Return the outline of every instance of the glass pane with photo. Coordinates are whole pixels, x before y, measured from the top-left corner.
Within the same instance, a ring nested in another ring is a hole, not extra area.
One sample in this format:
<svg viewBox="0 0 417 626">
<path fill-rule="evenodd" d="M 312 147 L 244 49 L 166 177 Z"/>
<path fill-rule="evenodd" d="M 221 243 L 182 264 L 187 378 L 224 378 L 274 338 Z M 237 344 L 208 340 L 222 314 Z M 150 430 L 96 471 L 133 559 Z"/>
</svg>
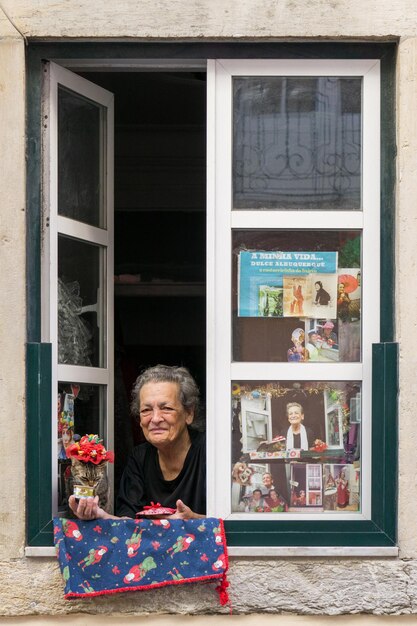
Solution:
<svg viewBox="0 0 417 626">
<path fill-rule="evenodd" d="M 104 151 L 105 109 L 99 105 L 59 85 L 58 92 L 58 214 L 63 216 L 99 227 L 105 228 L 104 186 L 105 166 Z"/>
<path fill-rule="evenodd" d="M 360 447 L 361 421 L 361 382 L 353 382 L 235 381 L 232 385 L 232 512 L 294 513 L 329 512 L 357 512 L 361 510 L 360 493 L 361 453 Z"/>
<path fill-rule="evenodd" d="M 105 367 L 105 347 L 106 343 L 105 322 L 105 309 L 104 305 L 106 294 L 105 267 L 105 251 L 102 247 L 64 236 L 59 235 L 58 242 L 58 360 L 59 364 L 65 364 L 100 367 Z"/>
<path fill-rule="evenodd" d="M 57 403 L 57 442 L 58 464 L 58 512 L 67 512 L 68 495 L 71 495 L 72 478 L 71 459 L 67 457 L 67 450 L 81 439 L 85 434 L 96 434 L 102 439 L 105 446 L 104 436 L 106 425 L 106 386 L 59 382 L 58 386 Z"/>
<path fill-rule="evenodd" d="M 296 230 L 237 230 L 233 230 L 232 287 L 233 361 L 272 362 L 360 362 L 361 355 L 361 232 L 357 230 Z"/>
<path fill-rule="evenodd" d="M 361 210 L 362 133 L 362 79 L 345 77 L 234 77 L 233 82 L 233 209 Z"/>
</svg>

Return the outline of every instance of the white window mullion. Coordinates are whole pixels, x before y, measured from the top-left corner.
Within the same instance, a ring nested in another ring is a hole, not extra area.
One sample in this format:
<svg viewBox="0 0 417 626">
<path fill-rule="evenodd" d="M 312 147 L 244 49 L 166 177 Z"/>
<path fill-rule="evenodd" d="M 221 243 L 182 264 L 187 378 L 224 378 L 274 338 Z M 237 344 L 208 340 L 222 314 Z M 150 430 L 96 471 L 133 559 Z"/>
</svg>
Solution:
<svg viewBox="0 0 417 626">
<path fill-rule="evenodd" d="M 231 380 L 285 380 L 318 381 L 322 380 L 347 381 L 362 381 L 363 371 L 362 363 L 277 363 L 267 362 L 263 363 L 243 362 L 234 362 L 231 366 Z"/>
<path fill-rule="evenodd" d="M 75 382 L 83 384 L 96 384 L 107 385 L 110 381 L 110 374 L 108 368 L 98 368 L 59 364 L 57 367 L 58 379 L 61 382 Z"/>
<path fill-rule="evenodd" d="M 284 228 L 293 229 L 340 229 L 342 223 L 344 229 L 363 229 L 363 213 L 360 211 L 341 211 L 337 212 L 323 211 L 281 211 L 277 210 L 255 211 L 241 211 L 236 210 L 232 212 L 232 228 L 253 228 L 258 229 L 263 228 L 274 229 L 280 229 Z"/>
<path fill-rule="evenodd" d="M 383 288 L 383 278 L 380 274 L 380 175 L 380 62 L 376 60 L 364 77 L 363 84 L 363 200 L 364 220 L 362 254 L 363 281 L 362 300 L 362 360 L 364 369 L 362 391 L 362 414 L 370 417 L 362 421 L 362 444 L 364 452 L 362 456 L 362 511 L 370 517 L 371 511 L 371 503 L 372 425 L 371 421 L 372 409 L 372 344 L 380 342 L 380 293 Z"/>
<path fill-rule="evenodd" d="M 112 233 L 107 229 L 103 229 L 99 228 L 61 216 L 57 216 L 57 229 L 59 233 L 71 237 L 85 241 L 89 243 L 93 243 L 104 246 L 109 246 L 112 240 Z"/>
<path fill-rule="evenodd" d="M 57 280 L 58 266 L 58 234 L 56 217 L 58 212 L 58 83 L 54 80 L 50 64 L 45 64 L 45 74 L 43 106 L 44 129 L 43 142 L 44 153 L 43 188 L 42 259 L 41 263 L 42 279 L 41 287 L 42 297 L 41 336 L 42 342 L 51 343 L 51 357 L 52 361 L 51 376 L 52 422 L 51 439 L 52 476 L 51 505 L 54 512 L 58 510 L 57 475 L 57 467 L 58 449 L 56 403 L 58 380 L 58 374 L 56 366 L 58 359 L 58 284 Z"/>
<path fill-rule="evenodd" d="M 215 125 L 216 129 L 214 157 L 215 163 L 215 193 L 214 197 L 215 211 L 207 217 L 215 223 L 215 240 L 213 248 L 214 258 L 208 258 L 207 267 L 214 267 L 214 284 L 210 285 L 214 291 L 207 293 L 208 302 L 213 297 L 215 323 L 213 328 L 214 336 L 208 336 L 208 344 L 213 346 L 214 361 L 213 368 L 208 370 L 208 386 L 212 389 L 214 394 L 211 412 L 207 414 L 207 422 L 215 427 L 208 439 L 208 468 L 211 460 L 216 459 L 210 472 L 212 478 L 208 482 L 208 498 L 207 515 L 226 516 L 230 510 L 230 489 L 224 489 L 225 476 L 230 475 L 230 457 L 229 452 L 231 445 L 230 412 L 231 312 L 231 295 L 230 291 L 231 271 L 231 191 L 229 173 L 231 166 L 231 120 L 221 113 L 223 106 L 231 107 L 231 93 L 227 94 L 225 103 L 223 98 L 229 79 L 228 74 L 222 70 L 221 66 L 217 66 L 215 74 Z M 224 453 L 219 454 L 219 443 Z"/>
</svg>

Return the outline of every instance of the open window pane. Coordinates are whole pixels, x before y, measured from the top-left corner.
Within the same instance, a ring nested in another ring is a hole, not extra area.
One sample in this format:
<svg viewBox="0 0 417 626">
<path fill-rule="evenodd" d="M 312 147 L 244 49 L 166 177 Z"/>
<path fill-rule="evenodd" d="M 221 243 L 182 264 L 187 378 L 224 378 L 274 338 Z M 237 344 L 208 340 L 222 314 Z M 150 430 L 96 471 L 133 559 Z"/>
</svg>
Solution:
<svg viewBox="0 0 417 626">
<path fill-rule="evenodd" d="M 105 227 L 104 184 L 104 170 L 105 160 L 103 152 L 105 143 L 103 139 L 105 116 L 105 108 L 90 100 L 59 85 L 58 90 L 58 214 L 79 221 L 100 227 Z"/>
<path fill-rule="evenodd" d="M 105 302 L 105 250 L 99 246 L 83 242 L 70 237 L 59 235 L 58 240 L 58 363 L 63 364 L 105 367 L 105 315 L 103 303 Z"/>
<path fill-rule="evenodd" d="M 233 78 L 233 209 L 246 209 L 359 210 L 361 206 L 362 135 L 362 82 L 362 78 L 316 77 L 245 77 Z"/>
<path fill-rule="evenodd" d="M 361 232 L 356 230 L 241 230 L 233 231 L 232 285 L 233 361 L 272 362 L 359 362 L 361 358 Z"/>
<path fill-rule="evenodd" d="M 232 512 L 267 513 L 357 512 L 361 510 L 360 487 L 361 465 L 360 436 L 361 430 L 361 383 L 357 381 L 344 382 L 280 381 L 235 381 L 232 385 Z"/>
<path fill-rule="evenodd" d="M 105 439 L 107 410 L 106 403 L 106 387 L 98 385 L 58 382 L 57 411 L 57 431 L 58 439 L 57 443 L 58 463 L 58 511 L 66 512 L 68 497 L 72 492 L 68 492 L 71 470 L 71 460 L 67 458 L 66 449 L 85 435 L 91 433 L 98 434 L 100 438 Z"/>
</svg>

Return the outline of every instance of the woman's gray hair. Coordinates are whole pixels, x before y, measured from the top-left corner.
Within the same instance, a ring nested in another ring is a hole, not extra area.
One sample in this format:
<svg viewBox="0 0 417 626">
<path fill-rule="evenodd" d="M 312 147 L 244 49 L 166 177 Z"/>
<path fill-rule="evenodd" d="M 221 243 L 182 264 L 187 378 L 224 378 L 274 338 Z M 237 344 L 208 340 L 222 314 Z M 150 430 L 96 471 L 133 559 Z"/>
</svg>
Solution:
<svg viewBox="0 0 417 626">
<path fill-rule="evenodd" d="M 182 405 L 187 412 L 194 410 L 194 419 L 198 418 L 199 406 L 199 389 L 194 379 L 187 368 L 183 367 L 162 365 L 161 364 L 148 368 L 141 373 L 135 382 L 132 391 L 130 408 L 133 415 L 139 415 L 139 407 L 140 391 L 145 384 L 153 382 L 166 382 L 179 384 L 179 398 Z"/>
</svg>

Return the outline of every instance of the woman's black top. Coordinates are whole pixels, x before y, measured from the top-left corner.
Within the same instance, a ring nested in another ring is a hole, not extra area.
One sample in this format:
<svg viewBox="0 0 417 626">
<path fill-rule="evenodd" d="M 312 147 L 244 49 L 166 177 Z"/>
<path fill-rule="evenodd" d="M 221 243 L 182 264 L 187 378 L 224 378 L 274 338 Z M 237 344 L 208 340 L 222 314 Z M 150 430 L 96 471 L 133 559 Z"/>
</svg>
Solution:
<svg viewBox="0 0 417 626">
<path fill-rule="evenodd" d="M 206 514 L 206 457 L 205 434 L 190 430 L 191 445 L 185 459 L 183 468 L 178 476 L 173 480 L 168 481 L 164 479 L 159 463 L 157 450 L 154 446 L 147 442 L 135 447 L 129 459 L 121 480 L 116 507 L 117 515 L 135 518 L 136 513 L 152 502 L 165 506 L 176 508 L 176 502 L 179 498 L 196 513 Z"/>
<path fill-rule="evenodd" d="M 301 435 L 300 433 L 296 433 L 294 434 L 293 435 L 293 445 L 294 449 L 301 449 Z M 309 447 L 314 445 L 313 444 L 315 439 L 313 431 L 309 428 L 306 427 L 306 433 L 308 445 Z"/>
</svg>

